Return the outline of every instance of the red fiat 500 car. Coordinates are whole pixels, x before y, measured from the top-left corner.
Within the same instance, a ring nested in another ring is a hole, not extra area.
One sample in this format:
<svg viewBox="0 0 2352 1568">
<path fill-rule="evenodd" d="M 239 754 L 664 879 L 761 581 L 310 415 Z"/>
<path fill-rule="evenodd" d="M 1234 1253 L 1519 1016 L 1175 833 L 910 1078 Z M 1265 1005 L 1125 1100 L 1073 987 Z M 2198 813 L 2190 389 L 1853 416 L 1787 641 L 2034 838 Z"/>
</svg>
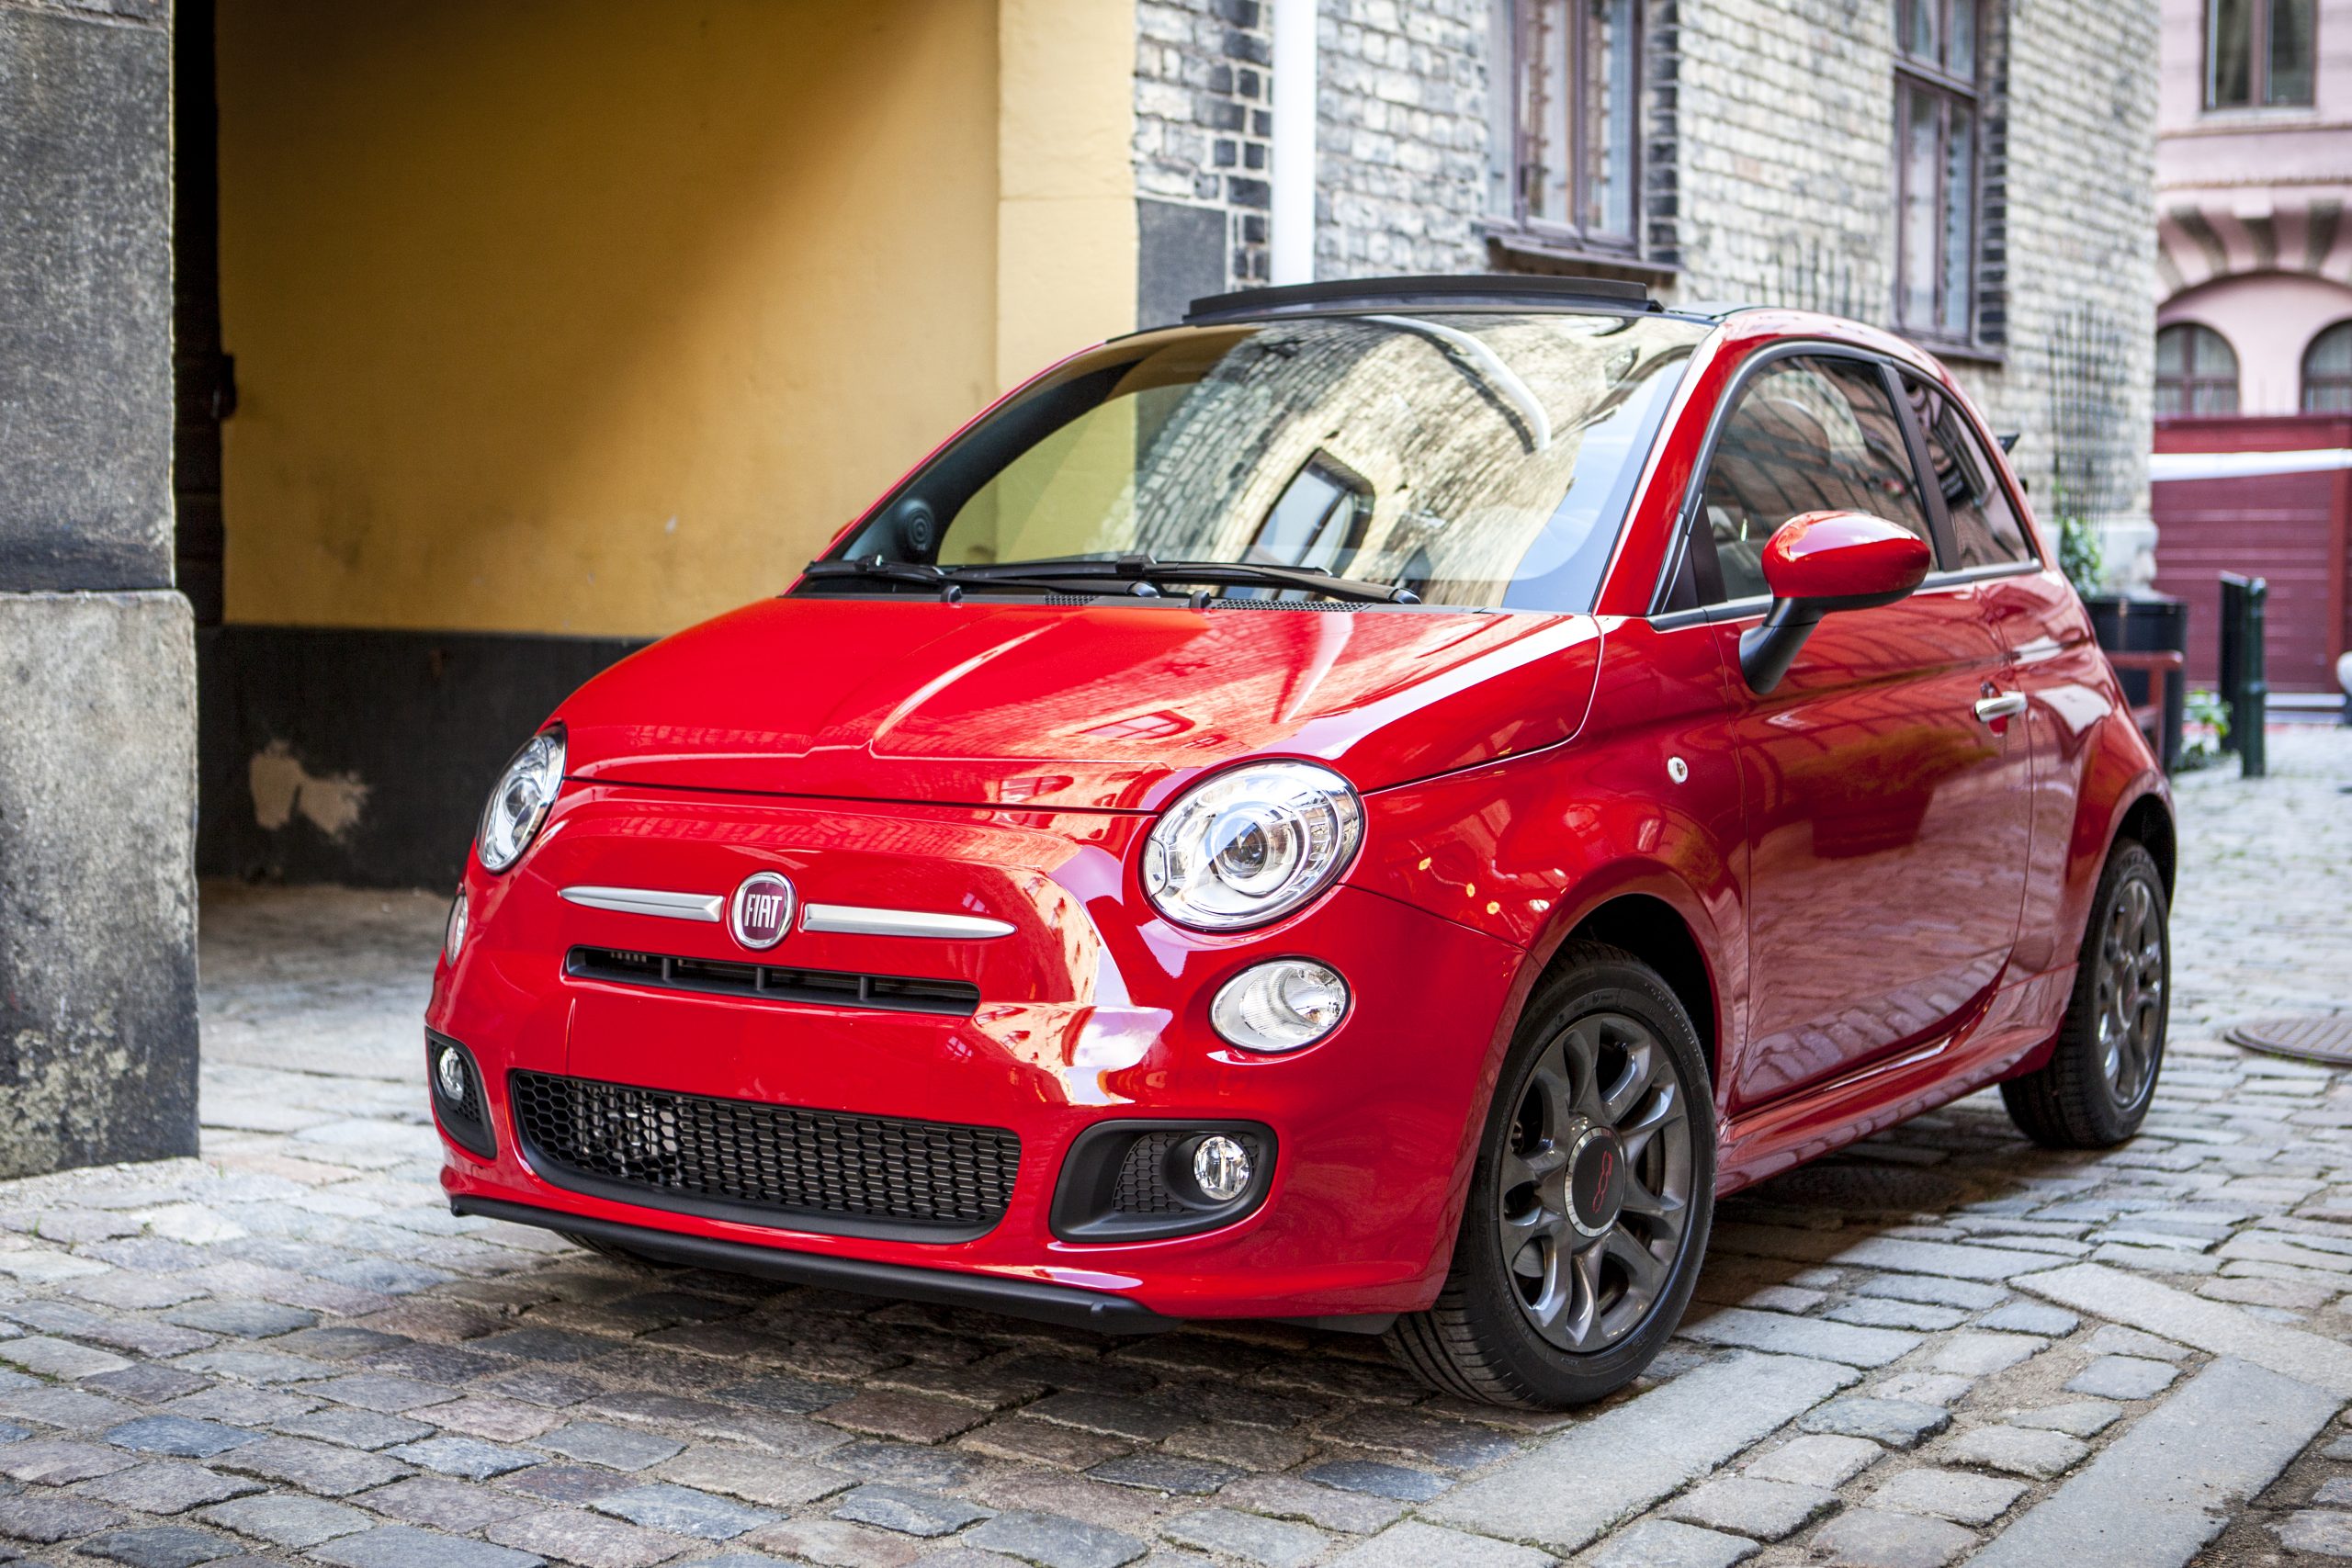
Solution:
<svg viewBox="0 0 2352 1568">
<path fill-rule="evenodd" d="M 1010 394 L 906 477 L 789 590 L 639 651 L 567 700 L 497 784 L 452 915 L 428 1017 L 428 1067 L 452 1203 L 629 1254 L 1130 1331 L 1189 1318 L 1264 1316 L 1385 1334 L 1403 1362 L 1439 1388 L 1493 1402 L 1558 1405 L 1623 1386 L 1672 1333 L 1694 1285 L 1715 1197 L 1995 1081 L 2026 1134 L 2055 1146 L 2114 1144 L 2144 1117 L 2164 1053 L 2174 829 L 2167 789 L 1996 442 L 1935 360 L 1855 323 L 1781 310 L 1668 311 L 1630 287 L 1587 281 L 1441 277 L 1271 289 L 1201 301 L 1186 322 L 1081 353 Z"/>
</svg>

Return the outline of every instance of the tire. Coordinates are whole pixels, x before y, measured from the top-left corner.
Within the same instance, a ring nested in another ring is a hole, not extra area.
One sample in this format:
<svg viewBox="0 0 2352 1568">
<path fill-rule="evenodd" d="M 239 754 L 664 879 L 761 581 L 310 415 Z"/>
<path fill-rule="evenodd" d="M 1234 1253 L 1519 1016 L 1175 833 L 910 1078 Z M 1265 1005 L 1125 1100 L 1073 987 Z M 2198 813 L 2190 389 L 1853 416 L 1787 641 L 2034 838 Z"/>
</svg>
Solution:
<svg viewBox="0 0 2352 1568">
<path fill-rule="evenodd" d="M 1712 1220 L 1715 1163 L 1713 1111 L 1705 1059 L 1685 1010 L 1659 975 L 1628 953 L 1595 942 L 1569 945 L 1530 999 L 1497 1082 L 1447 1279 L 1429 1310 L 1402 1315 L 1385 1335 L 1392 1356 L 1433 1389 L 1490 1404 L 1550 1409 L 1590 1403 L 1624 1387 L 1645 1369 L 1678 1325 L 1696 1281 Z"/>
<path fill-rule="evenodd" d="M 2163 1061 L 2169 1005 L 2168 904 L 2161 874 L 2147 849 L 2132 840 L 2119 840 L 2099 877 L 2081 951 L 2075 986 L 2052 1053 L 2043 1066 L 2000 1084 L 2003 1099 L 2014 1124 L 2036 1144 L 2053 1148 L 2102 1148 L 2120 1144 L 2136 1134 L 2146 1116 Z"/>
</svg>

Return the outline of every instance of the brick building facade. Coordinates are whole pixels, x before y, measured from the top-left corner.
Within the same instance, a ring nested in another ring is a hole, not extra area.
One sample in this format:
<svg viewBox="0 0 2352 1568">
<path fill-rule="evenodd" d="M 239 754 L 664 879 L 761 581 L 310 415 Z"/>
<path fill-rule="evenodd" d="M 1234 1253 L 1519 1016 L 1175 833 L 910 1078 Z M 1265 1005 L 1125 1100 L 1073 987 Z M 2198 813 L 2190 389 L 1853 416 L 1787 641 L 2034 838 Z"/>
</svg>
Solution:
<svg viewBox="0 0 2352 1568">
<path fill-rule="evenodd" d="M 1973 95 L 1974 197 L 1964 260 L 1973 282 L 1964 325 L 1917 334 L 1948 357 L 1999 427 L 2022 433 L 2016 457 L 2043 510 L 2086 515 L 2106 531 L 2110 573 L 2129 584 L 2150 573 L 2146 476 L 2151 389 L 2156 0 L 1624 0 L 1638 36 L 1636 239 L 1620 249 L 1523 243 L 1497 208 L 1498 99 L 1510 92 L 1512 0 L 1297 0 L 1316 6 L 1316 276 L 1495 270 L 1584 270 L 1642 279 L 1670 302 L 1736 300 L 1816 308 L 1904 330 L 1896 307 L 1900 165 L 1897 82 L 1907 73 Z M 1182 299 L 1148 287 L 1155 275 L 1233 288 L 1266 282 L 1268 93 L 1276 69 L 1268 18 L 1278 0 L 1145 0 L 1137 11 L 1137 195 L 1184 212 L 1144 218 L 1144 321 L 1173 318 Z M 1915 70 L 1896 34 L 1928 10 L 1946 28 L 1973 8 L 1973 61 Z M 1165 260 L 1179 236 L 1200 248 L 1188 270 Z M 1204 248 L 1212 231 L 1225 252 L 1220 276 Z"/>
</svg>

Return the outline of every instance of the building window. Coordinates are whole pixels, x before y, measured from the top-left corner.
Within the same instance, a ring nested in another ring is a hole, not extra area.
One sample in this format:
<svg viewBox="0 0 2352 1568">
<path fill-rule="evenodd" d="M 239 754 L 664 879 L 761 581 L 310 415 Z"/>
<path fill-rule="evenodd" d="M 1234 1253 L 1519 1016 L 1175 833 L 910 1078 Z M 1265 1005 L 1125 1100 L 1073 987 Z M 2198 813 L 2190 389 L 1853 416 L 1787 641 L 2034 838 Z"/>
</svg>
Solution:
<svg viewBox="0 0 2352 1568">
<path fill-rule="evenodd" d="M 2221 108 L 2313 105 L 2315 0 L 2205 0 L 2205 107 Z"/>
<path fill-rule="evenodd" d="M 2156 337 L 2156 378 L 2154 411 L 2156 416 L 2233 414 L 2238 412 L 2238 363 L 2233 348 L 2218 332 L 2199 323 L 2182 322 L 2161 327 Z"/>
<path fill-rule="evenodd" d="M 1496 0 L 1490 12 L 1493 26 L 1488 208 L 1494 220 L 1512 238 L 1572 251 L 1636 252 L 1639 175 L 1640 0 Z"/>
<path fill-rule="evenodd" d="M 1965 344 L 1975 338 L 1981 116 L 1979 80 L 1980 0 L 1896 0 L 1895 175 L 1897 221 L 1895 322 L 1912 335 Z"/>
<path fill-rule="evenodd" d="M 2317 334 L 2307 348 L 2302 359 L 2301 406 L 2305 412 L 2352 412 L 2352 321 L 2336 322 Z"/>
</svg>

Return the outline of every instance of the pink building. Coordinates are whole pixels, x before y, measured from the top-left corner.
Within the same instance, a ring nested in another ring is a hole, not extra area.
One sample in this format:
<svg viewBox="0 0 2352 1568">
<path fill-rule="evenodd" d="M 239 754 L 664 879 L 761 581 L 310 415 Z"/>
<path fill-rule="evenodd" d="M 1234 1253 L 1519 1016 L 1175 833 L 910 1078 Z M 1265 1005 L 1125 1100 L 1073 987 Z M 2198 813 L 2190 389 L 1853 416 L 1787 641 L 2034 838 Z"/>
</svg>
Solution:
<svg viewBox="0 0 2352 1568">
<path fill-rule="evenodd" d="M 2345 211 L 2352 188 L 2352 0 L 2164 0 L 2157 169 L 2160 253 L 2156 414 L 2272 414 L 2352 410 L 2352 223 Z"/>
</svg>

